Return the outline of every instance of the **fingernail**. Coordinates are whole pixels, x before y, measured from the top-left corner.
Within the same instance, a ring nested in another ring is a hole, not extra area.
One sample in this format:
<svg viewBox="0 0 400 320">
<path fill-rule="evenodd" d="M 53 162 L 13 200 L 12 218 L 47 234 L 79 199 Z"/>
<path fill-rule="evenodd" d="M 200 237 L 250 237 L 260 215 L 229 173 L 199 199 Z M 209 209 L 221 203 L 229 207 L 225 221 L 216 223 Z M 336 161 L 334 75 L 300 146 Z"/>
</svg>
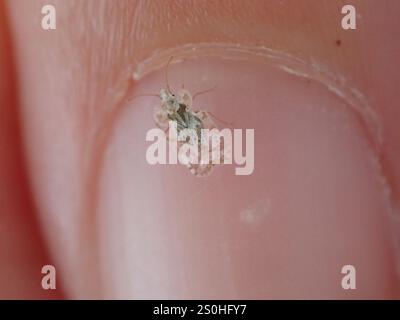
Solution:
<svg viewBox="0 0 400 320">
<path fill-rule="evenodd" d="M 140 97 L 126 104 L 117 116 L 105 150 L 97 209 L 100 229 L 102 277 L 106 298 L 198 299 L 323 298 L 367 298 L 390 297 L 394 294 L 394 262 L 387 219 L 386 200 L 381 182 L 382 173 L 376 165 L 376 157 L 354 110 L 317 81 L 301 78 L 257 61 L 231 61 L 209 56 L 171 64 L 169 68 L 169 84 L 175 91 L 183 86 L 192 94 L 217 86 L 211 92 L 195 97 L 193 108 L 210 111 L 224 121 L 233 123 L 235 129 L 254 129 L 254 170 L 248 175 L 235 175 L 237 163 L 215 166 L 209 176 L 201 178 L 195 176 L 183 165 L 151 165 L 146 160 L 146 151 L 151 143 L 146 140 L 146 132 L 156 127 L 152 108 L 161 102 L 157 97 Z M 141 79 L 128 96 L 159 92 L 166 87 L 165 72 L 163 67 Z M 351 264 L 357 269 L 357 290 L 351 292 L 342 288 L 342 266 Z"/>
</svg>

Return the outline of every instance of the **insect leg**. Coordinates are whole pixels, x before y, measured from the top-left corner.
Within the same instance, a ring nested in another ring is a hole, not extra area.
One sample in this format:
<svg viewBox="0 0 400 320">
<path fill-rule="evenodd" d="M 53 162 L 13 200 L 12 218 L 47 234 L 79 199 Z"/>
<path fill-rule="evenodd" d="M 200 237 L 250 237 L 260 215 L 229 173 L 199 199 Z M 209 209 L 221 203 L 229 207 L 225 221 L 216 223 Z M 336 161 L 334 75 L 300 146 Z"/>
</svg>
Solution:
<svg viewBox="0 0 400 320">
<path fill-rule="evenodd" d="M 192 100 L 194 100 L 196 96 L 206 93 L 210 92 L 217 88 L 217 85 L 215 85 L 215 86 L 206 90 L 201 91 L 194 94 L 192 98 Z"/>
<path fill-rule="evenodd" d="M 208 115 L 209 115 L 216 120 L 223 124 L 227 125 L 231 127 L 233 127 L 233 123 L 225 121 L 219 118 L 212 113 L 213 112 L 207 111 L 203 111 Z"/>
<path fill-rule="evenodd" d="M 158 94 L 148 93 L 143 94 L 137 95 L 132 97 L 127 100 L 129 102 L 139 97 L 150 97 L 148 96 L 160 98 L 160 95 Z"/>
</svg>

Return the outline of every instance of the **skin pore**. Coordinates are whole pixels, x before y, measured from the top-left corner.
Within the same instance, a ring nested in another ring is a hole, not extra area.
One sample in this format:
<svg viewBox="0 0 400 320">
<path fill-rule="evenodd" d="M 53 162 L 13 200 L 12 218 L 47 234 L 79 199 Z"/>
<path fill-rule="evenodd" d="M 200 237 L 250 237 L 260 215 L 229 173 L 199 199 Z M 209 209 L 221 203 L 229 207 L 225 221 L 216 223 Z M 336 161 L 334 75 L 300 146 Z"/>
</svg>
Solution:
<svg viewBox="0 0 400 320">
<path fill-rule="evenodd" d="M 99 263 L 103 254 L 97 229 L 103 227 L 99 219 L 102 203 L 99 199 L 104 150 L 111 140 L 111 130 L 122 111 L 124 102 L 136 85 L 132 80 L 132 73 L 136 65 L 156 51 L 189 43 L 238 43 L 246 46 L 263 46 L 286 52 L 307 61 L 316 61 L 346 78 L 348 82 L 366 95 L 381 123 L 384 141 L 379 159 L 391 189 L 394 201 L 399 198 L 400 174 L 399 156 L 400 134 L 396 120 L 400 118 L 398 82 L 400 77 L 395 67 L 400 51 L 400 44 L 395 38 L 400 22 L 397 15 L 400 4 L 395 1 L 352 1 L 359 14 L 357 31 L 346 31 L 340 28 L 341 10 L 346 1 L 254 1 L 249 5 L 243 1 L 93 1 L 89 0 L 53 1 L 57 11 L 57 31 L 44 32 L 40 27 L 41 9 L 46 1 L 1 1 L 0 7 L 9 24 L 10 30 L 3 23 L 0 28 L 11 40 L 1 37 L 5 50 L 0 53 L 13 57 L 14 67 L 1 74 L 4 79 L 16 79 L 10 82 L 2 79 L 14 96 L 4 98 L 9 108 L 4 114 L 18 120 L 22 140 L 11 144 L 20 144 L 24 152 L 6 155 L 26 164 L 27 176 L 10 178 L 26 185 L 29 176 L 30 190 L 36 205 L 14 210 L 28 212 L 30 217 L 37 217 L 44 236 L 45 246 L 59 266 L 68 297 L 95 297 L 114 296 L 107 293 L 109 284 L 98 280 L 103 277 Z M 382 288 L 375 294 L 359 296 L 392 297 L 396 295 L 395 272 L 387 265 L 395 260 L 381 242 L 370 252 L 372 261 L 377 258 L 374 252 L 384 252 L 383 281 Z M 24 243 L 40 243 L 37 230 L 23 231 L 20 223 L 14 223 Z M 36 260 L 21 253 L 26 265 L 38 265 Z M 0 259 L 1 263 L 17 263 L 12 258 Z M 28 195 L 15 189 L 21 199 L 26 199 Z M 45 256 L 44 245 L 34 249 Z M 27 272 L 16 269 L 15 279 Z M 308 233 L 304 230 L 292 230 L 296 238 L 296 232 Z M 2 59 L 0 66 L 6 65 L 8 59 Z M 187 70 L 197 70 L 195 66 L 188 65 Z M 9 211 L 7 202 L 1 212 Z M 12 134 L 8 134 L 9 139 L 15 139 Z M 277 252 L 281 246 L 276 242 Z M 76 277 L 80 272 L 83 278 Z"/>
</svg>

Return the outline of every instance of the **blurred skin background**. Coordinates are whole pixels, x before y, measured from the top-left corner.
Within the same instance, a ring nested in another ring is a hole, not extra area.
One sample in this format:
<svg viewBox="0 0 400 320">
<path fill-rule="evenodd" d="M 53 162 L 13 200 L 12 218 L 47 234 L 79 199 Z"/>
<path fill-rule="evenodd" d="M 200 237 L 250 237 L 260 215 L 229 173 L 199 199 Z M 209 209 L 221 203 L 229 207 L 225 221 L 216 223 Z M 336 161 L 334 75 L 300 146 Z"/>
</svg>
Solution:
<svg viewBox="0 0 400 320">
<path fill-rule="evenodd" d="M 192 211 L 199 214 L 189 219 L 187 211 L 176 206 L 178 191 L 196 189 L 196 183 L 161 172 L 133 171 L 129 181 L 122 180 L 127 172 L 121 170 L 141 157 L 125 149 L 124 136 L 131 136 L 149 118 L 139 111 L 124 112 L 124 100 L 135 92 L 158 91 L 164 83 L 163 73 L 145 79 L 136 87 L 128 78 L 136 65 L 157 50 L 193 43 L 237 43 L 250 46 L 263 46 L 286 52 L 309 61 L 318 61 L 346 79 L 367 96 L 383 130 L 383 146 L 378 158 L 391 191 L 391 204 L 397 204 L 400 183 L 399 70 L 400 43 L 398 39 L 400 4 L 397 0 L 373 1 L 351 1 L 359 13 L 357 31 L 344 31 L 340 26 L 342 1 L 235 1 L 85 0 L 51 1 L 57 11 L 57 30 L 45 32 L 41 28 L 41 8 L 48 2 L 37 0 L 0 0 L 0 298 L 312 298 L 397 298 L 396 252 L 392 245 L 392 223 L 383 212 L 387 209 L 381 198 L 382 190 L 367 158 L 371 156 L 343 133 L 325 132 L 330 120 L 317 112 L 290 118 L 292 101 L 279 99 L 292 94 L 296 103 L 336 105 L 337 101 L 317 89 L 307 89 L 295 80 L 277 73 L 274 81 L 255 64 L 237 66 L 205 59 L 204 65 L 189 64 L 183 72 L 178 65 L 171 68 L 171 78 L 178 81 L 184 71 L 187 85 L 196 86 L 197 75 L 203 70 L 230 97 L 243 90 L 246 94 L 276 101 L 280 106 L 277 120 L 285 130 L 278 127 L 256 140 L 271 146 L 268 154 L 280 154 L 283 158 L 256 157 L 256 166 L 278 168 L 274 172 L 256 171 L 250 182 L 233 180 L 226 187 L 223 172 L 214 185 L 220 186 L 217 201 L 207 190 L 191 199 Z M 272 200 L 270 219 L 263 219 L 248 228 L 232 216 L 236 205 L 266 199 L 260 190 L 267 192 Z M 217 95 L 203 102 L 233 105 L 239 120 L 248 117 L 250 125 L 272 128 L 275 123 L 259 122 L 257 114 L 268 113 L 263 104 L 235 107 L 235 101 Z M 340 288 L 341 266 L 354 263 L 358 271 L 356 292 L 345 292 Z M 41 267 L 48 263 L 57 268 L 57 291 L 46 291 L 41 288 Z M 345 111 L 332 115 L 349 122 L 352 135 L 362 135 L 356 120 Z M 247 94 L 239 77 L 246 70 L 254 70 L 250 77 L 252 92 Z M 297 150 L 296 145 L 306 146 L 305 140 L 315 145 L 328 144 L 316 153 Z M 308 135 L 300 136 L 294 131 L 298 122 L 310 130 Z M 104 161 L 103 152 L 111 146 L 114 155 Z M 134 110 L 141 110 L 146 102 L 137 102 Z M 128 118 L 121 126 L 113 124 L 120 118 Z M 261 96 L 269 90 L 278 96 Z M 146 198 L 148 204 L 141 205 L 139 198 Z M 223 106 L 219 112 L 229 119 Z M 291 152 L 281 150 L 283 142 Z M 213 220 L 217 211 L 219 221 Z"/>
</svg>

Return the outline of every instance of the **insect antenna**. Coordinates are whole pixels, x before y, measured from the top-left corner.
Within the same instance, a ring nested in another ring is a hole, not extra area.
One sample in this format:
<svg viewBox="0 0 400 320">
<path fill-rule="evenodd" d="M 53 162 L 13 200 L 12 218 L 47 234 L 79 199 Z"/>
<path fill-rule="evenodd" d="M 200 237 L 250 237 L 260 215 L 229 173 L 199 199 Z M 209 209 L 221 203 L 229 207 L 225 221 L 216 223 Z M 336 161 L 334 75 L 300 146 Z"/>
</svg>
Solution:
<svg viewBox="0 0 400 320">
<path fill-rule="evenodd" d="M 165 77 L 166 85 L 168 92 L 172 94 L 172 92 L 170 88 L 168 76 L 169 66 L 173 58 L 173 56 L 171 56 L 168 60 L 166 67 L 165 73 Z"/>
</svg>

